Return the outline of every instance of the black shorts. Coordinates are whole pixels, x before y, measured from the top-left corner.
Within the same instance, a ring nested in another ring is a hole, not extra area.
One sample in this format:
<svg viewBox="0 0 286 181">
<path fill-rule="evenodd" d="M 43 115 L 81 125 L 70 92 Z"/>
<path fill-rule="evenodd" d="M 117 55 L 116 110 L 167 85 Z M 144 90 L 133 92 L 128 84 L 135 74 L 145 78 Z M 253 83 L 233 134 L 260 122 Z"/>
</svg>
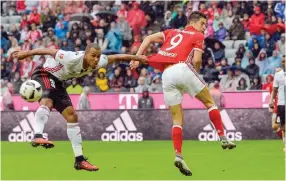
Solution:
<svg viewBox="0 0 286 181">
<path fill-rule="evenodd" d="M 278 110 L 277 115 L 280 119 L 280 123 L 282 127 L 283 126 L 285 125 L 285 105 L 278 105 Z"/>
<path fill-rule="evenodd" d="M 72 106 L 72 103 L 70 98 L 64 86 L 63 85 L 63 81 L 58 80 L 57 78 L 48 72 L 43 70 L 42 66 L 38 66 L 34 71 L 31 77 L 31 79 L 36 81 L 40 83 L 42 87 L 43 91 L 43 95 L 39 101 L 43 98 L 47 98 L 52 99 L 54 108 L 60 113 L 62 113 L 67 107 Z"/>
</svg>

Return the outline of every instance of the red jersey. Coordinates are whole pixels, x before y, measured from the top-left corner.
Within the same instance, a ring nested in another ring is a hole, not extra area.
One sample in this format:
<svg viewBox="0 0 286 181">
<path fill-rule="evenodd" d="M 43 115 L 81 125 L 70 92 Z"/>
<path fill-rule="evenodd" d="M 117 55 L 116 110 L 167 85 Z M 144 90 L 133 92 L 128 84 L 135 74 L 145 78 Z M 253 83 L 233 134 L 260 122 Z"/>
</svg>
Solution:
<svg viewBox="0 0 286 181">
<path fill-rule="evenodd" d="M 192 64 L 192 60 L 194 51 L 195 49 L 203 52 L 204 34 L 196 30 L 191 26 L 187 26 L 184 30 L 174 29 L 164 30 L 166 31 L 162 32 L 164 37 L 164 42 L 157 54 L 148 57 L 148 61 L 149 65 L 153 67 L 162 71 L 168 66 L 174 64 L 181 62 L 184 62 Z"/>
</svg>

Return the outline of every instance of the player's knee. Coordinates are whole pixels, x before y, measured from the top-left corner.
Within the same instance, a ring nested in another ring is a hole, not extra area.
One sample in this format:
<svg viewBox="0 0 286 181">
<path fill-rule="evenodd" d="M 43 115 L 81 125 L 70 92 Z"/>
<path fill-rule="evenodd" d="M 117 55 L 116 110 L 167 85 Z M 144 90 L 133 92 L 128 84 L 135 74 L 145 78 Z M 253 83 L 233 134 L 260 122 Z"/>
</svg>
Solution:
<svg viewBox="0 0 286 181">
<path fill-rule="evenodd" d="M 66 119 L 68 123 L 77 123 L 78 121 L 78 116 L 76 112 L 75 111 L 69 115 Z"/>
<path fill-rule="evenodd" d="M 41 107 L 42 106 L 44 106 L 48 108 L 50 109 L 48 110 L 52 110 L 53 106 L 53 101 L 52 100 L 47 98 L 43 98 L 40 102 Z"/>
<path fill-rule="evenodd" d="M 279 127 L 279 125 L 277 124 L 273 124 L 272 127 L 272 128 L 275 132 Z"/>
</svg>

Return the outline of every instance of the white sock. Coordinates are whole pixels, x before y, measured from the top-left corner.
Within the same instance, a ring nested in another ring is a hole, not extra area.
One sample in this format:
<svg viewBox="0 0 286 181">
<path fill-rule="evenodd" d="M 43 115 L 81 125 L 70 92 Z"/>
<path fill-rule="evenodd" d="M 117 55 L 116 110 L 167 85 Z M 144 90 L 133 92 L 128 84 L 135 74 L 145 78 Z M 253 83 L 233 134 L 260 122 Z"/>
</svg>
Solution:
<svg viewBox="0 0 286 181">
<path fill-rule="evenodd" d="M 43 134 L 44 127 L 47 122 L 49 118 L 50 110 L 47 106 L 41 105 L 37 110 L 35 114 L 35 123 L 36 121 L 35 130 L 35 134 Z"/>
<path fill-rule="evenodd" d="M 71 142 L 73 150 L 75 157 L 81 156 L 83 155 L 82 150 L 82 138 L 79 125 L 77 124 L 79 123 L 67 123 L 67 133 L 68 137 Z"/>
</svg>

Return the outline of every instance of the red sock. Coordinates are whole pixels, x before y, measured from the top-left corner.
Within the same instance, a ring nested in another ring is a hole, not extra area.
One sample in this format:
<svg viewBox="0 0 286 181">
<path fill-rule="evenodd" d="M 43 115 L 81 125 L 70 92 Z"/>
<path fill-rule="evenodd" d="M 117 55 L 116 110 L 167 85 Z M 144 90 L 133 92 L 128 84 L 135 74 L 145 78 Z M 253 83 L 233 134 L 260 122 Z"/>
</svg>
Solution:
<svg viewBox="0 0 286 181">
<path fill-rule="evenodd" d="M 208 110 L 210 119 L 214 126 L 217 131 L 218 135 L 220 136 L 224 136 L 224 130 L 221 117 L 220 112 L 216 106 L 214 106 L 209 109 Z"/>
<path fill-rule="evenodd" d="M 182 134 L 182 127 L 179 125 L 173 125 L 172 132 L 172 138 L 175 152 L 179 154 L 181 154 L 182 146 L 183 135 Z"/>
<path fill-rule="evenodd" d="M 276 132 L 277 136 L 278 135 L 281 139 L 283 135 L 282 133 L 282 129 L 280 128 L 279 128 L 278 129 Z"/>
</svg>

